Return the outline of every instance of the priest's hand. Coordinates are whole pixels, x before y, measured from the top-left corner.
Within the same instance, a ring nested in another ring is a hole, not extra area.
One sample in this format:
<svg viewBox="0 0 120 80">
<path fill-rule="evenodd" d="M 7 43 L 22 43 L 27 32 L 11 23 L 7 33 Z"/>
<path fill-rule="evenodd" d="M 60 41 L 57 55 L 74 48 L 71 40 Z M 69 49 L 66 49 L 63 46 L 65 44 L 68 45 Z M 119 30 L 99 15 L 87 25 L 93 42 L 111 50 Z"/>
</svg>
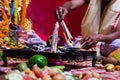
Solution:
<svg viewBox="0 0 120 80">
<path fill-rule="evenodd" d="M 63 20 L 65 16 L 66 16 L 68 12 L 67 8 L 61 6 L 57 8 L 55 12 L 55 16 L 58 20 L 59 21 Z"/>
<path fill-rule="evenodd" d="M 83 44 L 82 47 L 84 49 L 89 49 L 96 45 L 100 40 L 101 36 L 100 34 L 93 34 L 86 37 L 86 38 L 81 40 L 81 44 Z"/>
</svg>

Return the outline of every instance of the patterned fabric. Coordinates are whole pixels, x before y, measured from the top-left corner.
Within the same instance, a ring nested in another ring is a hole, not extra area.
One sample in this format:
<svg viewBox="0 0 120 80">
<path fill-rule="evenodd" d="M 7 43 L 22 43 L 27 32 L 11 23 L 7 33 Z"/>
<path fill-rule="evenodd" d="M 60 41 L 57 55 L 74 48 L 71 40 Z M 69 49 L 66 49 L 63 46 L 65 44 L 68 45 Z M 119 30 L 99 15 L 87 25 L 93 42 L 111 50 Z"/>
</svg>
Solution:
<svg viewBox="0 0 120 80">
<path fill-rule="evenodd" d="M 103 80 L 119 80 L 120 76 L 120 71 L 105 72 L 107 71 L 106 70 L 102 68 L 98 67 L 86 67 L 88 68 L 76 69 L 71 70 L 72 74 L 76 75 L 77 76 L 78 76 L 84 72 L 90 71 L 91 72 L 95 72 L 99 73 L 102 79 Z"/>
</svg>

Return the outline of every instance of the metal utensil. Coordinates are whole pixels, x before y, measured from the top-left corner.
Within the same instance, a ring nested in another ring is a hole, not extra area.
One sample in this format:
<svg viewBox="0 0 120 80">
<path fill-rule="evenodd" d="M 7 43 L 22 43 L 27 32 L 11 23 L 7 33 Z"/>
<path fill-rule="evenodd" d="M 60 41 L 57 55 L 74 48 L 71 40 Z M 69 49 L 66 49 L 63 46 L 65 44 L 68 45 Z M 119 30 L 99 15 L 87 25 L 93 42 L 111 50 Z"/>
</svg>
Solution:
<svg viewBox="0 0 120 80">
<path fill-rule="evenodd" d="M 72 40 L 73 38 L 70 32 L 67 27 L 67 26 L 62 18 L 60 14 L 60 11 L 58 10 L 57 9 L 56 14 L 58 18 L 58 22 L 59 21 L 64 31 L 64 35 L 69 46 L 70 44 L 72 47 Z"/>
<path fill-rule="evenodd" d="M 56 22 L 55 27 L 53 34 L 51 47 L 51 52 L 52 52 L 56 53 L 57 51 L 57 46 L 58 40 L 58 36 L 59 24 L 60 23 Z"/>
</svg>

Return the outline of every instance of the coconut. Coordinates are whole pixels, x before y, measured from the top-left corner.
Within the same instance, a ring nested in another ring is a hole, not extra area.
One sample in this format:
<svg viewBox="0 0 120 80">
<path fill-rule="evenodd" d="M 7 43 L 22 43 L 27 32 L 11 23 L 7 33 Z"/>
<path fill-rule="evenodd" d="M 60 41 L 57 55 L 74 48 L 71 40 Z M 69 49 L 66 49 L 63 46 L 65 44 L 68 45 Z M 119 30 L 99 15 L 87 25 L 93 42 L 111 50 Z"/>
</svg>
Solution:
<svg viewBox="0 0 120 80">
<path fill-rule="evenodd" d="M 111 64 L 115 65 L 119 62 L 113 57 L 107 57 L 106 59 L 105 57 L 102 61 L 103 66 L 104 65 L 107 64 Z"/>
</svg>

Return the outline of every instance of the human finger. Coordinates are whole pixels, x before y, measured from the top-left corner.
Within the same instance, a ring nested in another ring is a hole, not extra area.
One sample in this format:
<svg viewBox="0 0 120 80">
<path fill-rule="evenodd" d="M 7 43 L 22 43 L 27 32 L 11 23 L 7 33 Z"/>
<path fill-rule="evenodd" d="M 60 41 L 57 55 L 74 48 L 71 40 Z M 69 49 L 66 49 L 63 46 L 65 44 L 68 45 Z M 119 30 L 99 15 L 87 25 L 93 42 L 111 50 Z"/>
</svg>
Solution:
<svg viewBox="0 0 120 80">
<path fill-rule="evenodd" d="M 85 43 L 82 47 L 82 48 L 87 49 L 91 48 L 91 47 L 93 44 L 94 43 L 92 39 L 91 38 L 87 38 L 85 42 L 83 43 Z"/>
</svg>

